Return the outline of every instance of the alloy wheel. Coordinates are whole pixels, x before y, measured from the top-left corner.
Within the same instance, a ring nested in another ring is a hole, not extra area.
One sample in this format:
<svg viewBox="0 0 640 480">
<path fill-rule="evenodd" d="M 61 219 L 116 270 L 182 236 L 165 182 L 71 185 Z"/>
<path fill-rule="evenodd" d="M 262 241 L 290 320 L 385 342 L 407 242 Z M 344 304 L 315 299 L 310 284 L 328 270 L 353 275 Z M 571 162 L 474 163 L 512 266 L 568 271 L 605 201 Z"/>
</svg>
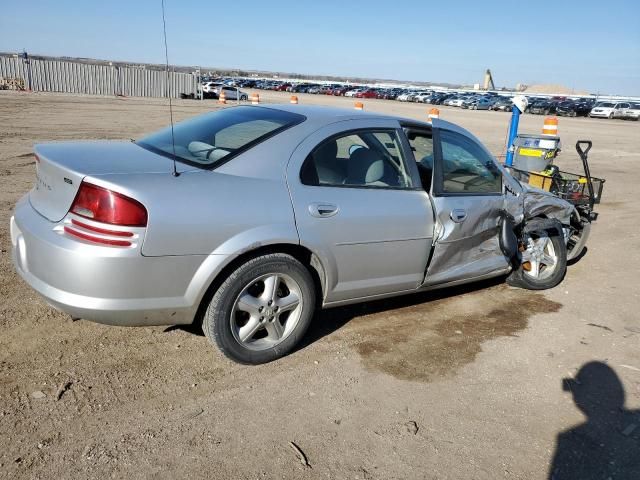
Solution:
<svg viewBox="0 0 640 480">
<path fill-rule="evenodd" d="M 545 233 L 536 238 L 529 237 L 522 253 L 522 262 L 524 274 L 539 280 L 543 280 L 549 278 L 554 272 L 558 263 L 558 257 L 550 237 Z"/>
<path fill-rule="evenodd" d="M 295 328 L 300 319 L 303 307 L 303 302 L 300 285 L 288 275 L 282 274 L 269 273 L 255 279 L 243 288 L 235 300 L 230 319 L 232 332 L 235 339 L 246 348 L 253 350 L 263 350 L 271 348 L 283 342 Z"/>
</svg>

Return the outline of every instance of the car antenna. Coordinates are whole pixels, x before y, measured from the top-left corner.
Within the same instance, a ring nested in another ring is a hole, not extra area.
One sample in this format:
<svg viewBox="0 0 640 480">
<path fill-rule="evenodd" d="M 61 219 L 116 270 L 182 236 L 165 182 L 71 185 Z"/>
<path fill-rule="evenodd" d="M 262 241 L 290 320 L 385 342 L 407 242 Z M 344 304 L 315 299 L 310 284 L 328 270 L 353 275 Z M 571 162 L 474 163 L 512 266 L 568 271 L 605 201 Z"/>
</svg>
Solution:
<svg viewBox="0 0 640 480">
<path fill-rule="evenodd" d="M 174 125 L 173 118 L 172 104 L 171 89 L 171 85 L 169 71 L 169 66 L 168 53 L 166 29 L 165 10 L 165 5 L 164 0 L 161 0 L 162 10 L 163 29 L 164 37 L 164 42 L 166 66 L 167 84 L 167 94 L 169 102 L 170 117 L 171 129 L 171 134 L 173 157 L 173 169 L 172 174 L 175 178 L 179 176 L 177 169 L 175 157 L 176 156 L 175 147 Z"/>
</svg>

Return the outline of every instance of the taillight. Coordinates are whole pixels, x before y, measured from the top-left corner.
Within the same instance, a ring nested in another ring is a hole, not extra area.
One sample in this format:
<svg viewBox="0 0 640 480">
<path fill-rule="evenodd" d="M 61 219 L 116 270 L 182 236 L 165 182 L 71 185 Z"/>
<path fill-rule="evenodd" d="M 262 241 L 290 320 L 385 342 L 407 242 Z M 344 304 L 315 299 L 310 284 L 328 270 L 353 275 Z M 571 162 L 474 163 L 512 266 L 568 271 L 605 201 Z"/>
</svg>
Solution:
<svg viewBox="0 0 640 480">
<path fill-rule="evenodd" d="M 147 210 L 140 202 L 121 194 L 86 182 L 82 182 L 78 192 L 70 210 L 74 214 L 99 222 L 120 226 L 143 227 L 147 226 Z"/>
</svg>

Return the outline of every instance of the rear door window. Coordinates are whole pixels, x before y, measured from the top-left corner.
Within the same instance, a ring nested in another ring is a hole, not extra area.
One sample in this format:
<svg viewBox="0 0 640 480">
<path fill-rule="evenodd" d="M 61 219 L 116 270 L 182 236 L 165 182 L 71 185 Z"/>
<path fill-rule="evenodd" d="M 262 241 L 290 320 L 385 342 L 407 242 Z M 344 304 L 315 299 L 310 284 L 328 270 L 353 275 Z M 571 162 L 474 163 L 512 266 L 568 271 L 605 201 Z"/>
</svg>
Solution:
<svg viewBox="0 0 640 480">
<path fill-rule="evenodd" d="M 404 159 L 398 132 L 394 130 L 372 130 L 355 131 L 331 137 L 318 145 L 305 160 L 300 173 L 300 178 L 303 184 L 313 186 L 369 187 L 374 188 L 412 188 L 412 181 Z"/>
<path fill-rule="evenodd" d="M 433 136 L 431 131 L 406 128 L 405 132 L 418 169 L 419 176 L 424 190 L 430 192 L 432 183 L 434 159 L 434 151 Z"/>
</svg>

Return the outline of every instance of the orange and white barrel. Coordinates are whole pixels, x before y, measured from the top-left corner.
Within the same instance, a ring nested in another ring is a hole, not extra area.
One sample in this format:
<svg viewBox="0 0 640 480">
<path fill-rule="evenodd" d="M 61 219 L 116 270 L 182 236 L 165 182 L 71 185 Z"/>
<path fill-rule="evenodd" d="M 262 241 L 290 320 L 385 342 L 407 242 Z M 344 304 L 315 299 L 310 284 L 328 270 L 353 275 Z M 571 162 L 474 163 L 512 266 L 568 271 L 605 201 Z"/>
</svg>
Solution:
<svg viewBox="0 0 640 480">
<path fill-rule="evenodd" d="M 296 96 L 291 96 L 290 99 L 290 103 L 293 104 L 298 104 L 298 97 Z"/>
<path fill-rule="evenodd" d="M 438 119 L 439 117 L 439 109 L 435 108 L 431 108 L 428 113 L 428 121 L 432 121 L 433 118 Z"/>
<path fill-rule="evenodd" d="M 542 133 L 546 135 L 551 135 L 558 136 L 558 118 L 554 117 L 545 117 Z"/>
<path fill-rule="evenodd" d="M 225 90 L 222 90 L 219 95 L 219 97 L 218 102 L 222 104 L 226 104 L 226 95 L 224 91 Z"/>
<path fill-rule="evenodd" d="M 259 103 L 259 95 L 256 93 L 252 93 L 250 97 L 251 103 L 254 105 L 258 105 Z"/>
<path fill-rule="evenodd" d="M 357 110 L 363 110 L 364 108 L 364 106 L 362 102 L 355 102 L 354 107 Z"/>
</svg>

